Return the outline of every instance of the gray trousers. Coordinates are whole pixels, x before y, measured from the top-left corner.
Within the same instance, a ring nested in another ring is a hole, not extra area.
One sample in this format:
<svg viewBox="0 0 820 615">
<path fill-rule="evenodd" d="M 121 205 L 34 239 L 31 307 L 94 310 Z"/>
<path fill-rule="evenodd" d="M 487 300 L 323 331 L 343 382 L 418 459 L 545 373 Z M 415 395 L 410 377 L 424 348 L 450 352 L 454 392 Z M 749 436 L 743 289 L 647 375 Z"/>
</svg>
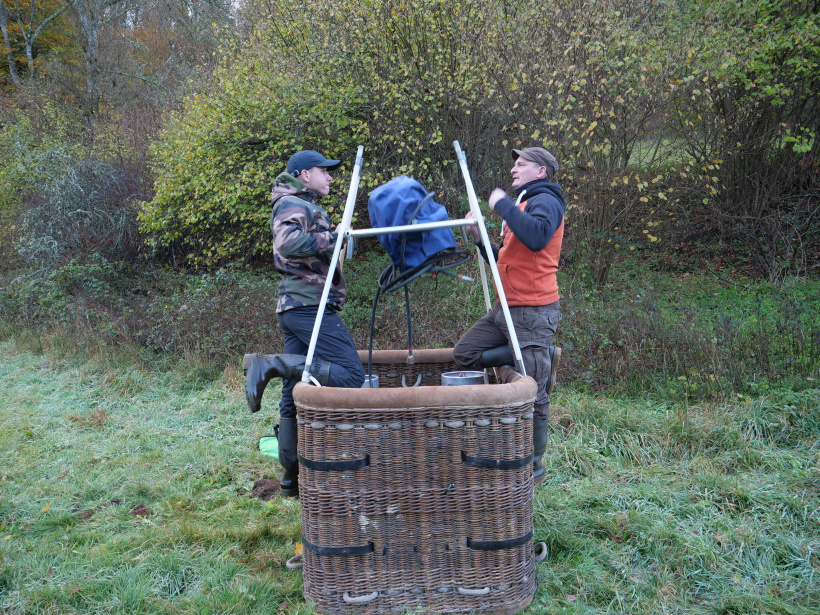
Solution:
<svg viewBox="0 0 820 615">
<path fill-rule="evenodd" d="M 517 336 L 527 374 L 536 380 L 538 388 L 534 409 L 535 416 L 549 416 L 550 399 L 545 387 L 551 368 L 549 352 L 561 315 L 559 301 L 545 306 L 522 306 L 510 307 L 510 312 Z M 507 344 L 514 355 L 510 340 L 506 321 L 500 304 L 496 303 L 493 309 L 475 323 L 458 342 L 454 348 L 454 359 L 463 369 L 474 370 L 483 370 L 480 361 L 482 353 L 486 350 Z"/>
</svg>

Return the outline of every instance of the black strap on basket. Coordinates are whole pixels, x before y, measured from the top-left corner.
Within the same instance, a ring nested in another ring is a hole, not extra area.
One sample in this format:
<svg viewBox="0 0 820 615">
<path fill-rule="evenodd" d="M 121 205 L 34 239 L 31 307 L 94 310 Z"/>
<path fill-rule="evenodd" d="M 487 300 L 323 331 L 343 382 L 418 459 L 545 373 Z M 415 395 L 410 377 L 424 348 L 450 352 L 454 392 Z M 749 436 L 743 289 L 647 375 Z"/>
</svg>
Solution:
<svg viewBox="0 0 820 615">
<path fill-rule="evenodd" d="M 355 470 L 367 467 L 370 463 L 370 457 L 368 453 L 364 458 L 360 459 L 340 461 L 320 461 L 307 459 L 298 454 L 299 463 L 303 466 L 309 469 L 319 471 L 342 471 Z"/>
<path fill-rule="evenodd" d="M 340 547 L 322 547 L 311 543 L 302 537 L 302 543 L 304 547 L 310 551 L 321 555 L 338 556 L 362 555 L 371 553 L 375 551 L 374 543 L 369 541 L 367 545 Z"/>
<path fill-rule="evenodd" d="M 532 463 L 534 457 L 532 453 L 524 458 L 508 460 L 504 460 L 475 457 L 469 456 L 463 451 L 461 453 L 462 462 L 467 465 L 484 468 L 503 469 L 516 469 L 524 467 Z"/>
<path fill-rule="evenodd" d="M 528 543 L 533 538 L 533 530 L 530 530 L 527 534 L 518 538 L 494 541 L 477 541 L 467 538 L 467 547 L 474 550 L 480 550 L 484 551 L 508 549 L 524 545 Z"/>
</svg>

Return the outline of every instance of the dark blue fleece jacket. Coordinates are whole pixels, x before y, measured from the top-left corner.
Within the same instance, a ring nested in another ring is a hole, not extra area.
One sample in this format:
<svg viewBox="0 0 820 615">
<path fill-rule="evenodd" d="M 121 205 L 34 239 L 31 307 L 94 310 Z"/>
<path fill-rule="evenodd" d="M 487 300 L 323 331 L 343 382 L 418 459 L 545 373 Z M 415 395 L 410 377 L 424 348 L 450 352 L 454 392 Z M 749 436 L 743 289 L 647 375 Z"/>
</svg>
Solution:
<svg viewBox="0 0 820 615">
<path fill-rule="evenodd" d="M 495 211 L 501 215 L 510 230 L 529 250 L 535 252 L 545 248 L 562 222 L 565 211 L 565 201 L 560 186 L 545 179 L 539 179 L 528 183 L 515 190 L 516 197 L 526 190 L 522 200 L 527 201 L 523 212 L 516 206 L 514 201 L 507 196 L 495 204 Z M 493 245 L 494 255 L 497 261 L 500 246 Z M 480 246 L 482 254 L 486 257 L 482 246 Z"/>
</svg>

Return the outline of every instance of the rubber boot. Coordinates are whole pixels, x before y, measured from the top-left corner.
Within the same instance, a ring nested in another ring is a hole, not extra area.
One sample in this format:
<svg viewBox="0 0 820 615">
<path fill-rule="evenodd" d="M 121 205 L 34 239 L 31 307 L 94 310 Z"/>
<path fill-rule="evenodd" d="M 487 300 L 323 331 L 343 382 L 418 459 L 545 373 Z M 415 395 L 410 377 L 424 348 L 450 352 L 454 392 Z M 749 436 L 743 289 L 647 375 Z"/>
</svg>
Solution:
<svg viewBox="0 0 820 615">
<path fill-rule="evenodd" d="M 542 459 L 545 452 L 548 439 L 548 434 L 549 416 L 534 415 L 533 420 L 533 444 L 534 448 L 533 465 L 533 476 L 534 484 L 538 485 L 544 482 L 546 477 Z"/>
<path fill-rule="evenodd" d="M 298 480 L 299 465 L 297 452 L 298 448 L 298 435 L 297 422 L 296 418 L 281 418 L 278 434 L 279 442 L 279 460 L 284 469 L 284 474 L 280 482 L 280 494 L 287 497 L 299 497 Z"/>
<path fill-rule="evenodd" d="M 479 361 L 479 365 L 485 368 L 506 366 L 504 365 L 515 366 L 515 359 L 508 346 L 504 345 L 505 346 L 500 346 L 483 351 Z"/>
<path fill-rule="evenodd" d="M 271 378 L 277 377 L 287 380 L 300 379 L 305 368 L 305 356 L 292 354 L 263 355 L 257 354 L 245 354 L 243 360 L 246 377 L 246 399 L 251 412 L 254 413 L 259 411 L 261 407 L 261 398 L 266 387 Z M 330 371 L 331 363 L 320 359 L 314 359 L 309 373 L 323 386 L 327 385 Z"/>
</svg>

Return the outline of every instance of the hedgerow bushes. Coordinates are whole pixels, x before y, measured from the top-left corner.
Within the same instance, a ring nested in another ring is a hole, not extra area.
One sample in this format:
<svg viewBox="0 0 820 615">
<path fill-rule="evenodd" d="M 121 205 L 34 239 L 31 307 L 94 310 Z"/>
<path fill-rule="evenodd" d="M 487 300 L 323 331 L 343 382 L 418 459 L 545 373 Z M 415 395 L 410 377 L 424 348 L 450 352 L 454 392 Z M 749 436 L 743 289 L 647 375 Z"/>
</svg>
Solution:
<svg viewBox="0 0 820 615">
<path fill-rule="evenodd" d="M 132 262 L 145 251 L 137 220 L 138 202 L 146 198 L 149 188 L 138 153 L 121 144 L 120 135 L 107 126 L 88 143 L 80 142 L 78 121 L 55 109 L 47 108 L 29 117 L 21 114 L 6 124 L 0 124 L 0 260 L 0 268 L 31 267 L 46 274 L 77 259 L 83 260 L 96 254 L 112 261 Z"/>
<path fill-rule="evenodd" d="M 670 114 L 672 127 L 690 157 L 699 165 L 701 173 L 711 180 L 709 193 L 692 201 L 691 213 L 699 228 L 716 232 L 721 238 L 745 246 L 759 271 L 779 280 L 785 272 L 800 273 L 815 268 L 810 255 L 820 236 L 820 177 L 818 173 L 820 114 L 820 22 L 817 2 L 692 2 L 676 21 L 678 27 L 698 31 L 682 63 L 681 72 L 689 82 L 689 96 L 677 100 Z"/>
<path fill-rule="evenodd" d="M 560 2 L 546 20 L 541 3 L 508 4 L 485 0 L 464 4 L 427 0 L 397 1 L 321 3 L 308 16 L 288 2 L 259 3 L 245 44 L 227 53 L 212 90 L 187 101 L 186 110 L 171 117 L 156 149 L 157 197 L 143 208 L 141 220 L 154 245 L 183 244 L 193 260 L 209 263 L 267 252 L 267 186 L 290 154 L 300 147 L 312 147 L 349 162 L 357 142 L 366 145 L 365 190 L 399 173 L 411 174 L 436 191 L 456 214 L 455 195 L 463 193 L 463 182 L 454 163 L 453 140 L 459 140 L 467 153 L 477 190 L 481 193 L 507 180 L 512 146 L 546 145 L 560 156 L 565 169 L 559 178 L 579 206 L 572 216 L 582 235 L 576 245 L 584 257 L 591 255 L 596 278 L 603 285 L 615 251 L 629 247 L 640 230 L 628 213 L 637 205 L 649 216 L 655 200 L 659 210 L 678 197 L 667 197 L 669 174 L 679 170 L 663 166 L 675 152 L 669 143 L 654 147 L 663 129 L 656 120 L 686 88 L 668 89 L 674 48 L 658 43 L 665 13 L 653 4 Z"/>
<path fill-rule="evenodd" d="M 479 194 L 507 181 L 511 146 L 545 145 L 557 154 L 564 167 L 557 177 L 569 196 L 567 255 L 589 269 L 599 287 L 604 285 L 616 256 L 640 243 L 662 241 L 664 224 L 684 214 L 699 222 L 708 211 L 708 228 L 749 243 L 761 266 L 806 267 L 806 246 L 817 240 L 816 141 L 818 77 L 818 21 L 806 2 L 644 2 L 561 0 L 546 7 L 536 2 L 405 0 L 315 2 L 309 12 L 292 0 L 246 3 L 242 41 L 226 45 L 211 88 L 188 99 L 182 111 L 168 114 L 163 134 L 154 146 L 156 198 L 142 206 L 141 221 L 150 243 L 159 248 L 173 246 L 193 262 L 211 264 L 268 253 L 267 198 L 270 183 L 294 150 L 310 147 L 343 160 L 331 209 L 341 201 L 356 144 L 365 146 L 364 191 L 402 172 L 435 189 L 454 214 L 461 214 L 455 196 L 464 192 L 451 141 L 461 141 Z"/>
</svg>

